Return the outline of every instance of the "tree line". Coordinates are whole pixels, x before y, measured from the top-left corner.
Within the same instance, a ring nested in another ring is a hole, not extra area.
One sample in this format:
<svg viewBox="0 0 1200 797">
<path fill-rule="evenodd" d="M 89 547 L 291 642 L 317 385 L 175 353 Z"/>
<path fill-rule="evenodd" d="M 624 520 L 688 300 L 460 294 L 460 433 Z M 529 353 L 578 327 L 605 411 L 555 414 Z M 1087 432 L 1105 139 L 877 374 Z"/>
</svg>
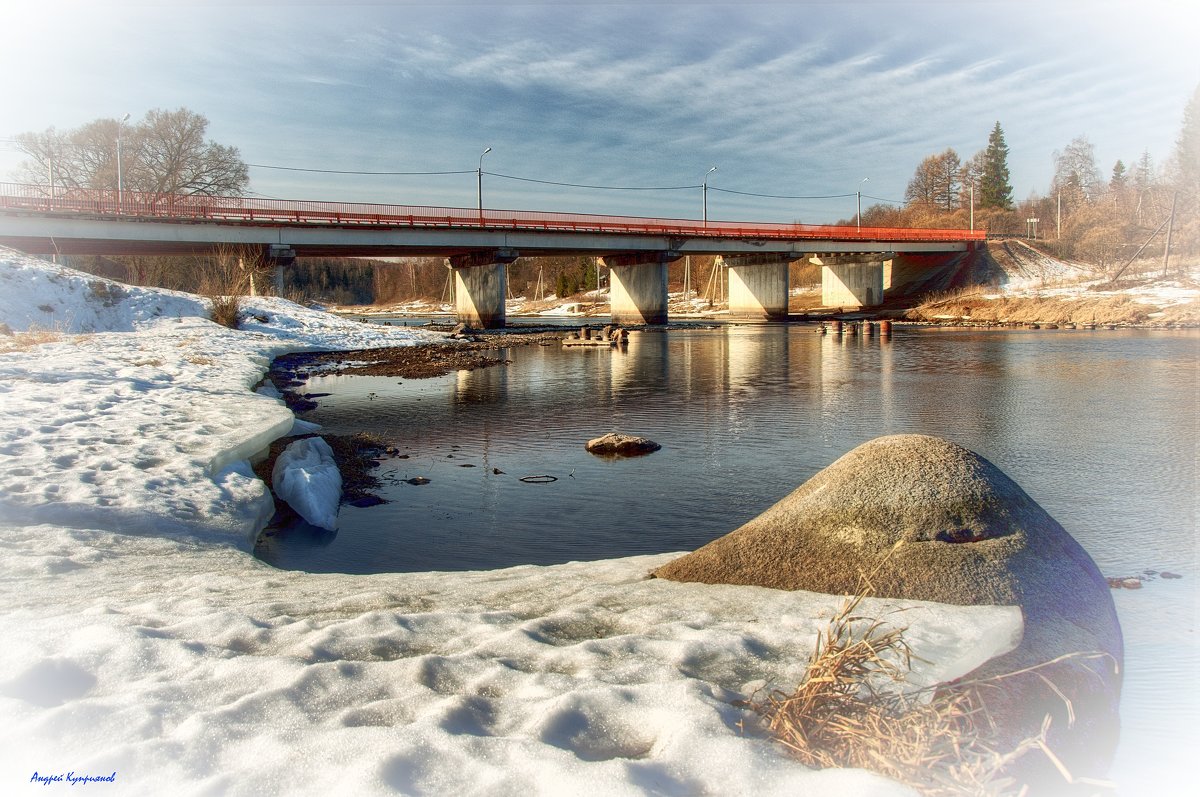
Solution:
<svg viewBox="0 0 1200 797">
<path fill-rule="evenodd" d="M 1016 203 L 1013 199 L 1007 164 L 1008 148 L 1000 121 L 996 121 L 985 147 L 964 162 L 953 147 L 926 157 L 920 162 L 906 187 L 903 205 L 876 204 L 862 211 L 861 223 L 868 226 L 967 227 L 973 215 L 976 229 L 985 229 L 991 234 L 1038 237 L 1057 255 L 1088 261 L 1103 270 L 1122 264 L 1149 240 L 1154 244 L 1143 251 L 1161 255 L 1165 244 L 1165 228 L 1173 211 L 1172 252 L 1184 254 L 1200 253 L 1200 85 L 1185 106 L 1180 131 L 1173 152 L 1164 165 L 1156 166 L 1148 150 L 1129 160 L 1117 159 L 1106 177 L 1097 162 L 1093 143 L 1082 133 L 1054 154 L 1054 174 L 1045 194 L 1036 193 Z"/>
</svg>

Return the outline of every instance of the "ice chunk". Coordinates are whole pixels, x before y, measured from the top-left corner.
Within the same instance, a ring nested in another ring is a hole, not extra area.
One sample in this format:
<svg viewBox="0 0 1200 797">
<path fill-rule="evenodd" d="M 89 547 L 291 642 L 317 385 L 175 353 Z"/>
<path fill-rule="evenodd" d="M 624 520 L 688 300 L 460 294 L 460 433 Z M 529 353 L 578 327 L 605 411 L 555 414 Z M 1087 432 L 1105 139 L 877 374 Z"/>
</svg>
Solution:
<svg viewBox="0 0 1200 797">
<path fill-rule="evenodd" d="M 272 474 L 272 485 L 276 495 L 287 503 L 310 524 L 331 530 L 337 530 L 337 516 L 342 490 L 342 480 L 329 444 L 319 437 L 311 437 L 292 442 L 277 459 Z"/>
<path fill-rule="evenodd" d="M 297 418 L 294 421 L 290 436 L 296 436 L 313 434 L 321 430 L 321 425 L 317 423 Z"/>
</svg>

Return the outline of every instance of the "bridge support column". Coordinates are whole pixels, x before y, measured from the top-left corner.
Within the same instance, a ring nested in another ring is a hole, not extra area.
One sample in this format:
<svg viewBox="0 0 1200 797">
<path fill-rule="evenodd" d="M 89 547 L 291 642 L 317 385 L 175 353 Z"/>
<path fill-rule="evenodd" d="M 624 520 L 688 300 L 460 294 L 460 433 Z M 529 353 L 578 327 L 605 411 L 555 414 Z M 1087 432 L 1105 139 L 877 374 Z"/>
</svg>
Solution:
<svg viewBox="0 0 1200 797">
<path fill-rule="evenodd" d="M 865 262 L 859 258 L 828 258 L 812 257 L 809 261 L 822 266 L 822 304 L 827 307 L 874 307 L 882 304 L 884 287 L 884 262 Z"/>
<path fill-rule="evenodd" d="M 602 258 L 603 264 L 610 269 L 610 308 L 613 324 L 665 324 L 668 317 L 667 264 L 682 255 L 672 252 L 606 256 Z"/>
<path fill-rule="evenodd" d="M 510 250 L 495 250 L 451 256 L 448 260 L 454 275 L 455 291 L 455 309 L 457 321 L 470 327 L 486 329 L 503 328 L 506 322 L 505 307 L 505 293 L 507 281 L 506 266 L 517 258 L 517 252 Z"/>
<path fill-rule="evenodd" d="M 789 267 L 790 257 L 786 255 L 764 254 L 725 256 L 723 261 L 728 267 L 728 282 L 729 314 L 731 318 L 761 320 L 786 320 L 788 315 Z"/>
</svg>

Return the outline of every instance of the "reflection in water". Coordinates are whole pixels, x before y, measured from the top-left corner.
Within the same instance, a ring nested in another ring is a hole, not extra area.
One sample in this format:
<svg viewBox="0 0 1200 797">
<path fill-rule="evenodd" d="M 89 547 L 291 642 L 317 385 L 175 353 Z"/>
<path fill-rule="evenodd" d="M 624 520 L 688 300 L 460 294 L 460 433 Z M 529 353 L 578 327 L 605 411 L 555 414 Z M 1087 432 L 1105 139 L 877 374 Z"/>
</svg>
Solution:
<svg viewBox="0 0 1200 797">
<path fill-rule="evenodd" d="M 507 387 L 508 371 L 504 365 L 457 371 L 455 383 L 455 401 L 460 404 L 479 404 L 504 405 L 508 400 Z M 496 351 L 496 359 L 508 360 L 510 355 L 508 348 Z"/>
<path fill-rule="evenodd" d="M 343 510 L 341 535 L 326 546 L 276 544 L 264 557 L 282 567 L 349 571 L 436 568 L 486 567 L 694 548 L 749 519 L 855 445 L 882 434 L 920 432 L 945 436 L 997 462 L 1080 539 L 1103 564 L 1131 573 L 1147 567 L 1183 567 L 1194 558 L 1194 508 L 1187 498 L 1195 487 L 1195 337 L 1186 334 L 982 332 L 897 329 L 894 338 L 820 335 L 808 327 L 731 325 L 715 329 L 635 332 L 626 349 L 569 349 L 526 345 L 501 352 L 512 363 L 420 381 L 373 377 L 323 377 L 310 380 L 307 390 L 331 393 L 310 416 L 335 434 L 369 431 L 402 450 L 408 459 L 387 461 L 379 471 L 394 482 L 386 507 Z M 647 435 L 665 448 L 639 460 L 603 462 L 583 452 L 584 441 L 610 431 Z M 434 552 L 414 553 L 449 525 L 458 543 Z M 531 487 L 517 478 L 545 473 L 559 477 L 553 486 Z M 432 483 L 415 489 L 403 479 L 427 477 Z M 471 540 L 471 533 L 488 538 L 485 546 Z"/>
<path fill-rule="evenodd" d="M 611 349 L 586 349 L 596 360 L 610 362 L 611 381 L 608 395 L 614 398 L 625 395 L 632 396 L 645 395 L 666 389 L 670 361 L 669 352 L 669 334 L 662 330 L 643 330 L 630 332 L 627 344 Z M 596 371 L 604 372 L 603 366 Z"/>
</svg>

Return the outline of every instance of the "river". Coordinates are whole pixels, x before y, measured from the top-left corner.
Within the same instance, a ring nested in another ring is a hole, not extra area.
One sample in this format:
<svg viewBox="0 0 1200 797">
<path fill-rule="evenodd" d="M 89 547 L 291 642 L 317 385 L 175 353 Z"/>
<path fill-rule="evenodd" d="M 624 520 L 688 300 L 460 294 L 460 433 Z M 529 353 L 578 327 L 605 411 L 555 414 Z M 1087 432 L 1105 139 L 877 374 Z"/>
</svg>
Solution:
<svg viewBox="0 0 1200 797">
<path fill-rule="evenodd" d="M 279 568 L 358 573 L 492 568 L 693 549 L 751 519 L 854 446 L 880 435 L 913 432 L 944 436 L 986 457 L 1014 479 L 1082 544 L 1106 576 L 1142 576 L 1143 588 L 1113 591 L 1126 640 L 1128 664 L 1123 701 L 1124 736 L 1117 773 L 1194 737 L 1200 718 L 1200 663 L 1196 638 L 1197 360 L 1200 338 L 1195 332 L 897 328 L 891 338 L 820 335 L 814 327 L 787 324 L 635 331 L 625 350 L 519 346 L 497 352 L 511 364 L 424 380 L 329 376 L 310 379 L 306 391 L 329 394 L 307 417 L 336 435 L 367 431 L 398 447 L 405 458 L 388 459 L 379 470 L 389 504 L 368 508 L 343 507 L 339 533 L 299 527 L 262 540 L 256 554 Z M 645 435 L 664 447 L 650 456 L 616 461 L 595 458 L 582 449 L 587 439 L 611 431 Z"/>
</svg>

